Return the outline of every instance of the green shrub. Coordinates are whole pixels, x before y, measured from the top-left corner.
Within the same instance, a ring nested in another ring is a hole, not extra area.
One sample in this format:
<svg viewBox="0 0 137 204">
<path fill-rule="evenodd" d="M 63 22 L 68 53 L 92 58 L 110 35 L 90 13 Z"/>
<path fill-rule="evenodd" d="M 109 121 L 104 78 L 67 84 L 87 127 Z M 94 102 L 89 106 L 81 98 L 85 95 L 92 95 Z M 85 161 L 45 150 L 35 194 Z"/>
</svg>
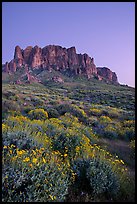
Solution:
<svg viewBox="0 0 137 204">
<path fill-rule="evenodd" d="M 116 175 L 113 171 L 110 165 L 106 162 L 102 160 L 95 158 L 91 158 L 93 159 L 82 160 L 84 159 L 76 159 L 78 160 L 74 161 L 73 168 L 74 172 L 76 172 L 76 176 L 75 185 L 83 191 L 84 190 L 85 192 L 85 190 L 95 198 L 99 197 L 100 196 L 106 196 L 110 199 L 114 199 L 118 192 L 120 187 L 119 181 Z"/>
<path fill-rule="evenodd" d="M 3 133 L 3 145 L 4 145 L 8 146 L 12 144 L 17 145 L 15 146 L 21 149 L 29 149 L 33 147 L 39 146 L 37 142 L 32 138 L 31 138 L 29 133 L 28 132 L 24 130 L 25 131 L 21 130 L 23 131 L 10 131 L 6 133 Z"/>
<path fill-rule="evenodd" d="M 118 134 L 116 128 L 114 127 L 110 124 L 111 125 L 106 125 L 108 126 L 104 128 L 104 132 L 103 136 L 107 138 L 114 139 L 118 138 Z"/>
<path fill-rule="evenodd" d="M 28 114 L 28 115 L 30 118 L 31 119 L 42 120 L 46 120 L 48 118 L 48 114 L 46 110 L 45 112 L 44 109 L 34 109 L 36 110 L 31 110 Z"/>
<path fill-rule="evenodd" d="M 32 107 L 28 106 L 23 109 L 23 110 L 25 114 L 28 114 L 32 109 Z"/>
<path fill-rule="evenodd" d="M 9 90 L 9 91 L 3 93 L 3 94 L 7 99 L 11 99 L 9 98 L 15 96 L 15 93 Z"/>
<path fill-rule="evenodd" d="M 93 116 L 91 116 L 90 118 L 89 116 L 88 123 L 88 124 L 94 127 L 98 127 L 99 123 L 99 121 L 97 117 Z"/>
<path fill-rule="evenodd" d="M 76 174 L 76 178 L 75 183 L 76 188 L 81 189 L 81 191 L 86 191 L 90 192 L 91 190 L 90 181 L 87 177 L 87 169 L 89 165 L 90 160 L 81 159 L 77 159 L 76 161 L 75 159 L 72 165 L 73 166 L 73 170 Z"/>
<path fill-rule="evenodd" d="M 53 108 L 49 108 L 51 109 L 47 109 L 48 114 L 49 118 L 58 118 L 59 116 L 59 114 L 57 110 Z"/>
<path fill-rule="evenodd" d="M 15 114 L 15 111 L 18 115 L 20 112 L 20 107 L 17 102 L 3 99 L 2 102 L 2 119 L 6 119 L 9 115 L 13 115 L 13 111 Z"/>
<path fill-rule="evenodd" d="M 86 123 L 88 119 L 88 118 L 86 114 L 83 109 L 80 108 L 76 105 L 72 105 L 71 115 L 72 113 L 75 117 L 79 118 L 80 121 Z"/>
<path fill-rule="evenodd" d="M 108 112 L 108 116 L 111 118 L 118 118 L 120 115 L 119 111 L 117 110 L 119 109 L 113 108 L 109 108 Z"/>
<path fill-rule="evenodd" d="M 130 147 L 134 152 L 135 150 L 135 140 L 136 139 L 130 141 Z"/>
<path fill-rule="evenodd" d="M 57 105 L 57 109 L 60 115 L 64 115 L 66 112 L 70 113 L 76 117 L 82 122 L 86 123 L 88 119 L 87 115 L 86 114 L 83 109 L 79 108 L 77 105 L 71 104 L 62 104 L 58 106 Z"/>
<path fill-rule="evenodd" d="M 44 105 L 44 101 L 41 99 L 37 97 L 33 98 L 30 100 L 32 101 L 34 106 L 40 106 Z"/>
<path fill-rule="evenodd" d="M 128 128 L 132 127 L 135 127 L 135 120 L 125 120 L 123 123 L 123 127 L 130 127 Z"/>
<path fill-rule="evenodd" d="M 78 135 L 73 136 L 70 134 L 66 132 L 61 134 L 60 134 L 58 138 L 57 139 L 53 141 L 53 148 L 56 150 L 60 151 L 63 156 L 64 154 L 66 158 L 66 156 L 69 157 L 70 160 L 73 160 L 75 158 L 77 151 L 76 152 L 76 147 L 79 147 L 80 145 L 81 137 Z"/>
<path fill-rule="evenodd" d="M 2 112 L 6 112 L 6 113 L 10 111 L 19 111 L 20 109 L 19 105 L 14 101 L 4 100 L 2 100 Z"/>
<path fill-rule="evenodd" d="M 120 127 L 122 128 L 118 130 L 119 136 L 121 139 L 128 141 L 130 141 L 135 138 L 135 127 Z"/>
<path fill-rule="evenodd" d="M 71 110 L 71 105 L 69 104 L 60 104 L 62 105 L 58 105 L 56 108 L 58 112 L 60 115 L 64 115 L 66 112 L 70 112 Z"/>
<path fill-rule="evenodd" d="M 133 127 L 126 127 L 124 130 L 125 134 L 124 135 L 124 139 L 128 141 L 129 141 L 135 138 L 135 128 Z"/>
<path fill-rule="evenodd" d="M 92 158 L 94 159 L 90 160 L 89 165 L 87 169 L 87 177 L 90 181 L 90 185 L 92 189 L 92 193 L 96 196 L 100 195 L 101 194 L 107 194 L 110 198 L 117 195 L 117 194 L 119 190 L 119 183 L 118 179 L 115 174 L 112 170 L 112 169 L 106 162 L 96 159 Z"/>
</svg>

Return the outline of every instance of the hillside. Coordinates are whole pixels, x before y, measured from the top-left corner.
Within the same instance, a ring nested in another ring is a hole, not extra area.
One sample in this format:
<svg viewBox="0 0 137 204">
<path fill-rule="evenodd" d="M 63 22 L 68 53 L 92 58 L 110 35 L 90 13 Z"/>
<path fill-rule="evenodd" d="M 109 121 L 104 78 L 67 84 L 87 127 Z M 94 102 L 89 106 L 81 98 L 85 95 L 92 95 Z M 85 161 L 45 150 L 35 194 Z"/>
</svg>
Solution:
<svg viewBox="0 0 137 204">
<path fill-rule="evenodd" d="M 134 201 L 135 183 L 135 123 L 135 89 L 131 87 L 125 86 L 118 84 L 107 83 L 94 78 L 88 81 L 86 76 L 81 76 L 69 77 L 63 74 L 59 71 L 52 72 L 46 71 L 40 73 L 43 78 L 42 84 L 37 81 L 33 81 L 29 84 L 25 82 L 25 77 L 22 84 L 13 84 L 24 70 L 19 69 L 13 76 L 3 71 L 2 98 L 2 117 L 3 147 L 2 198 L 4 202 L 12 201 L 19 202 L 29 201 L 32 202 L 54 201 L 79 202 L 103 202 L 101 201 L 113 202 Z M 57 81 L 60 77 L 64 83 Z"/>
</svg>

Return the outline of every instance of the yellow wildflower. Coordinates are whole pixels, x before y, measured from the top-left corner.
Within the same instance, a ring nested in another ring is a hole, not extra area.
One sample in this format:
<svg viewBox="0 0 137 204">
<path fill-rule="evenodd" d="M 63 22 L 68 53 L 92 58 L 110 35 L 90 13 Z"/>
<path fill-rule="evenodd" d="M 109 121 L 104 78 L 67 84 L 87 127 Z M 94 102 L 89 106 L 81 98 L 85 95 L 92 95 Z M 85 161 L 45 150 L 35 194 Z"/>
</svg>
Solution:
<svg viewBox="0 0 137 204">
<path fill-rule="evenodd" d="M 12 144 L 11 147 L 11 148 L 16 146 Z"/>
<path fill-rule="evenodd" d="M 33 158 L 32 161 L 33 163 L 37 163 L 37 158 Z"/>
<path fill-rule="evenodd" d="M 8 126 L 6 124 L 2 124 L 2 131 L 6 131 L 8 128 Z"/>
<path fill-rule="evenodd" d="M 15 156 L 13 157 L 12 158 L 13 161 L 17 159 L 17 156 Z"/>
<path fill-rule="evenodd" d="M 58 154 L 58 151 L 55 151 L 54 154 Z"/>
<path fill-rule="evenodd" d="M 2 124 L 2 129 L 3 129 L 7 126 L 5 124 Z"/>
<path fill-rule="evenodd" d="M 3 149 L 7 149 L 7 146 L 4 146 Z"/>
<path fill-rule="evenodd" d="M 34 165 L 30 164 L 28 165 L 31 167 Z"/>
<path fill-rule="evenodd" d="M 44 163 L 46 163 L 46 162 L 45 158 L 42 158 Z"/>
<path fill-rule="evenodd" d="M 117 159 L 114 161 L 119 163 L 120 161 Z"/>
<path fill-rule="evenodd" d="M 124 164 L 124 161 L 122 160 L 119 161 L 123 164 Z"/>
<path fill-rule="evenodd" d="M 41 151 L 44 151 L 44 148 L 41 148 Z"/>
<path fill-rule="evenodd" d="M 54 200 L 53 196 L 51 195 L 48 196 L 53 200 Z"/>
<path fill-rule="evenodd" d="M 22 161 L 27 162 L 31 160 L 29 159 L 31 158 L 27 157 Z"/>
<path fill-rule="evenodd" d="M 9 153 L 12 154 L 12 150 L 9 150 Z"/>
<path fill-rule="evenodd" d="M 80 149 L 80 147 L 78 146 L 76 146 L 76 151 L 79 151 Z"/>
<path fill-rule="evenodd" d="M 67 157 L 67 154 L 64 154 L 64 157 Z"/>
<path fill-rule="evenodd" d="M 73 171 L 72 176 L 75 176 L 77 174 L 75 173 Z"/>
<path fill-rule="evenodd" d="M 36 154 L 36 153 L 33 149 L 32 151 L 35 156 Z"/>
<path fill-rule="evenodd" d="M 17 155 L 20 156 L 24 153 L 25 153 L 25 150 L 17 150 Z"/>
</svg>

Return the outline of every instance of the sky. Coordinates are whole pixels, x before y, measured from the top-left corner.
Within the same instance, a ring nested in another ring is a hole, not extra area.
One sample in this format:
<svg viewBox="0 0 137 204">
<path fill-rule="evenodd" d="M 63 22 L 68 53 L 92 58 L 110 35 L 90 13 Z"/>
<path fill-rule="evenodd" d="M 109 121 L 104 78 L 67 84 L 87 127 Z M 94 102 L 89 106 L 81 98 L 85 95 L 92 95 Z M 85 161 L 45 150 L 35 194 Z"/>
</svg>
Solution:
<svg viewBox="0 0 137 204">
<path fill-rule="evenodd" d="M 119 83 L 135 87 L 135 2 L 2 2 L 2 64 L 13 59 L 15 46 L 18 45 L 23 49 L 30 45 L 31 46 L 37 45 L 42 48 L 48 45 L 59 45 L 67 48 L 75 46 L 77 54 L 82 54 L 87 53 L 89 56 L 94 58 L 95 65 L 98 67 L 107 67 L 117 74 Z"/>
</svg>

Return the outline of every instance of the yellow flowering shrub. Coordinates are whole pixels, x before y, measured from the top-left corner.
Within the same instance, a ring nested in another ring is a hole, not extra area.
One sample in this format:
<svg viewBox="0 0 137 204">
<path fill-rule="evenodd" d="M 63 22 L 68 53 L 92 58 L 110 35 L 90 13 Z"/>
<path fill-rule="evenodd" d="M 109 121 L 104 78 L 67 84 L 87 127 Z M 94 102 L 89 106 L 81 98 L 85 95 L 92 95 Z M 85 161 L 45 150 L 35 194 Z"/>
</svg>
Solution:
<svg viewBox="0 0 137 204">
<path fill-rule="evenodd" d="M 43 109 L 35 109 L 33 110 L 32 110 L 28 112 L 28 117 L 29 115 L 30 119 L 42 120 L 46 120 L 48 117 L 48 112 Z"/>
<path fill-rule="evenodd" d="M 112 122 L 112 120 L 107 116 L 101 116 L 99 119 L 100 123 L 103 124 L 107 124 Z"/>
<path fill-rule="evenodd" d="M 19 116 L 9 116 L 7 122 L 8 125 L 11 126 L 17 126 L 15 125 L 20 126 L 18 125 L 22 126 L 26 124 L 24 123 L 26 123 L 30 120 L 26 117 L 21 115 Z"/>
<path fill-rule="evenodd" d="M 102 110 L 95 108 L 91 108 L 90 110 L 90 114 L 94 116 L 100 116 L 102 114 Z"/>
<path fill-rule="evenodd" d="M 5 146 L 3 152 L 3 200 L 6 202 L 10 201 L 31 202 L 49 202 L 53 200 L 56 201 L 63 201 L 65 198 L 66 193 L 67 195 L 69 185 L 75 180 L 75 176 L 72 169 L 71 171 L 69 160 L 64 161 L 59 151 L 48 151 L 44 148 L 28 150 L 22 150 L 15 147 L 15 144 L 10 146 Z M 19 194 L 18 192 L 19 189 Z"/>
<path fill-rule="evenodd" d="M 2 132 L 7 132 L 8 130 L 8 125 L 3 123 L 2 124 Z"/>
<path fill-rule="evenodd" d="M 108 165 L 111 170 L 111 174 L 110 174 L 113 184 L 115 184 L 115 176 L 117 177 L 120 187 L 127 182 L 127 170 L 124 161 L 119 158 L 112 155 L 109 152 L 97 145 L 98 139 L 91 126 L 86 126 L 75 116 L 69 113 L 66 113 L 58 118 L 52 118 L 44 120 L 42 119 L 30 119 L 24 116 L 11 116 L 6 120 L 4 122 L 2 126 L 3 132 L 3 200 L 5 202 L 13 201 L 22 202 L 35 202 L 65 201 L 66 195 L 71 185 L 77 182 L 79 175 L 79 170 L 75 171 L 78 167 L 78 161 L 83 164 L 84 161 L 93 161 L 94 159 L 101 162 L 100 166 L 100 170 L 95 172 L 95 178 L 101 171 L 104 176 L 110 175 L 105 168 Z M 116 132 L 116 126 L 119 129 L 125 126 L 121 126 L 122 122 L 118 124 L 107 116 L 100 116 L 99 123 L 105 124 L 104 130 L 105 134 Z M 101 188 L 98 183 L 100 181 L 94 183 L 91 177 L 90 170 L 85 170 L 88 175 L 88 181 L 89 188 L 92 188 L 95 183 L 95 187 L 91 193 L 95 194 L 102 193 Z M 101 176 L 100 179 L 105 187 L 106 183 L 110 188 L 106 192 L 111 192 L 111 186 L 107 179 L 103 182 Z M 125 130 L 132 128 L 133 127 L 126 127 Z M 94 162 L 94 167 L 99 163 Z M 81 179 L 80 183 L 84 181 Z M 101 166 L 103 162 L 103 167 Z"/>
</svg>

